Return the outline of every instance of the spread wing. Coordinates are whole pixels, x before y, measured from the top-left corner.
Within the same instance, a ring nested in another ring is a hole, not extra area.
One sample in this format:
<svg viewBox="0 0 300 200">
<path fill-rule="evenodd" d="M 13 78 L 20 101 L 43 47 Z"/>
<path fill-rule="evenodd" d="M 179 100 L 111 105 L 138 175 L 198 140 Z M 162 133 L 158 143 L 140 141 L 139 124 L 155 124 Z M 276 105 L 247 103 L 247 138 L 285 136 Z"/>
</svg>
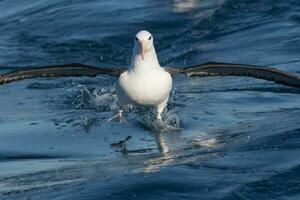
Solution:
<svg viewBox="0 0 300 200">
<path fill-rule="evenodd" d="M 272 81 L 279 84 L 300 88 L 300 76 L 282 71 L 274 68 L 269 67 L 265 67 L 253 65 L 235 64 L 225 63 L 212 62 L 196 65 L 183 68 L 165 68 L 171 75 L 176 74 L 183 73 L 189 76 L 243 76 L 252 77 L 265 80 Z"/>
<path fill-rule="evenodd" d="M 78 76 L 95 76 L 99 74 L 107 74 L 113 76 L 118 76 L 125 70 L 123 69 L 117 69 L 103 68 L 87 65 L 75 63 L 73 64 L 69 64 L 59 65 L 40 67 L 26 67 L 0 75 L 0 85 L 3 84 L 15 81 L 32 78 L 41 77 L 57 77 Z"/>
<path fill-rule="evenodd" d="M 182 68 L 167 67 L 164 69 L 173 75 L 183 73 L 189 76 L 243 76 L 252 77 L 275 82 L 279 84 L 300 88 L 300 77 L 296 75 L 279 70 L 274 68 L 252 65 L 236 64 L 225 63 L 211 62 Z M 3 84 L 15 81 L 20 80 L 39 77 L 56 77 L 79 76 L 95 76 L 99 74 L 107 74 L 113 76 L 119 76 L 125 69 L 116 69 L 104 68 L 81 64 L 75 63 L 73 64 L 69 64 L 59 65 L 40 67 L 26 67 L 0 75 L 0 84 Z"/>
</svg>

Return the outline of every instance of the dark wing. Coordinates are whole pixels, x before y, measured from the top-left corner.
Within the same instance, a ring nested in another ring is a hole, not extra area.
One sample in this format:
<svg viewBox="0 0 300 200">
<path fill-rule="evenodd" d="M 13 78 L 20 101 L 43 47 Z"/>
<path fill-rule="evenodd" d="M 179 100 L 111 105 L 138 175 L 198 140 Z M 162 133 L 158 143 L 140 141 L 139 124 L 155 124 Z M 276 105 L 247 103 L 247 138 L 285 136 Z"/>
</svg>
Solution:
<svg viewBox="0 0 300 200">
<path fill-rule="evenodd" d="M 106 74 L 114 76 L 118 76 L 125 70 L 123 69 L 115 69 L 103 68 L 92 66 L 75 63 L 73 64 L 68 64 L 51 66 L 39 67 L 26 67 L 22 68 L 0 75 L 0 84 L 3 84 L 15 81 L 32 78 L 41 77 L 57 77 L 78 76 L 95 76 L 99 74 Z"/>
<path fill-rule="evenodd" d="M 272 81 L 279 84 L 300 88 L 300 76 L 289 73 L 273 68 L 269 67 L 265 67 L 253 65 L 235 64 L 224 63 L 212 62 L 196 65 L 183 68 L 166 68 L 166 71 L 173 75 L 174 74 L 184 73 L 190 76 L 243 76 L 252 77 L 265 80 Z"/>
<path fill-rule="evenodd" d="M 210 62 L 202 64 L 191 66 L 183 68 L 169 68 L 167 67 L 164 69 L 173 75 L 181 73 L 184 73 L 190 76 L 244 76 L 253 77 L 266 80 L 275 82 L 281 84 L 300 88 L 300 77 L 280 70 L 274 68 L 251 65 Z M 10 72 L 0 75 L 0 84 L 8 83 L 14 81 L 32 78 L 41 77 L 56 77 L 79 76 L 95 76 L 99 74 L 106 74 L 114 76 L 119 76 L 125 69 L 115 69 L 103 68 L 92 66 L 75 63 L 73 64 L 57 65 L 53 66 L 37 67 L 26 67 Z"/>
</svg>

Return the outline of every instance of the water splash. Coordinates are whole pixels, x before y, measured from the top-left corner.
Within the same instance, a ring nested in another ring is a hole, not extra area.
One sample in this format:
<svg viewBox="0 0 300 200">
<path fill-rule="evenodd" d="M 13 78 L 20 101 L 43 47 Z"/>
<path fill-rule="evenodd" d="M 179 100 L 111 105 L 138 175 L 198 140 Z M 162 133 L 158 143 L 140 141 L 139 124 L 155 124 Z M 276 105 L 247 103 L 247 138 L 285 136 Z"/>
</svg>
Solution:
<svg viewBox="0 0 300 200">
<path fill-rule="evenodd" d="M 117 110 L 118 106 L 117 105 L 117 98 L 114 92 L 115 92 L 114 89 L 110 90 L 105 89 L 101 88 L 102 89 L 95 89 L 90 96 L 91 100 L 90 103 L 91 105 L 96 107 L 98 109 L 96 110 L 105 111 L 113 111 Z M 87 92 L 89 92 L 88 90 Z"/>
<path fill-rule="evenodd" d="M 101 88 L 88 86 L 78 83 L 74 82 L 62 95 L 58 95 L 55 99 L 55 104 L 60 106 L 69 107 L 69 106 L 78 110 L 91 110 L 103 112 L 108 112 L 116 110 L 117 106 L 116 101 L 117 99 L 113 88 L 107 87 L 101 87 Z"/>
<path fill-rule="evenodd" d="M 80 120 L 83 127 L 87 131 L 94 125 L 99 125 L 99 114 L 103 113 L 116 112 L 118 108 L 117 101 L 117 97 L 115 93 L 115 89 L 112 87 L 99 87 L 87 86 L 83 84 L 74 82 L 73 84 L 68 86 L 69 88 L 61 95 L 56 97 L 56 105 L 60 105 L 64 107 L 70 107 L 80 111 Z M 174 91 L 173 91 L 170 98 L 168 106 L 167 111 L 163 112 L 162 116 L 163 120 L 161 121 L 156 120 L 153 109 L 146 107 L 138 107 L 130 105 L 125 106 L 125 116 L 129 121 L 133 122 L 137 118 L 142 123 L 142 127 L 153 132 L 165 132 L 180 131 L 182 128 L 182 124 L 179 118 L 176 113 L 176 106 L 173 99 Z M 135 114 L 136 117 L 126 116 L 129 112 Z"/>
<path fill-rule="evenodd" d="M 156 118 L 154 115 L 153 111 L 149 110 L 145 112 L 142 113 L 144 113 L 142 117 L 142 124 L 145 128 L 150 130 L 154 132 L 165 132 L 180 131 L 182 128 L 182 124 L 178 116 L 174 111 L 175 110 L 164 111 L 162 115 L 162 121 L 156 119 Z"/>
</svg>

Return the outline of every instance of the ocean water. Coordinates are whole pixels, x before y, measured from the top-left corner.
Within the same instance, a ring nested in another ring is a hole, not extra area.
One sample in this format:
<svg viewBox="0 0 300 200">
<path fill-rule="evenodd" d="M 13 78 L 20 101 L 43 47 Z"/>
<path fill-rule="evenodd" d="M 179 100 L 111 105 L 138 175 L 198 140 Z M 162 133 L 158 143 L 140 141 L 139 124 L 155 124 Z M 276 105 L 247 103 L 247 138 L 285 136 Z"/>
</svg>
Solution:
<svg viewBox="0 0 300 200">
<path fill-rule="evenodd" d="M 92 78 L 85 77 L 52 79 L 48 78 L 31 79 L 0 86 L 0 199 L 53 199 L 57 200 L 74 199 L 144 199 L 275 199 L 296 200 L 300 198 L 300 90 L 252 78 L 222 77 L 190 78 L 183 76 L 174 76 L 174 86 L 168 109 L 164 114 L 164 124 L 158 124 L 152 120 L 151 109 L 128 108 L 125 114 L 128 124 L 106 121 L 115 114 L 114 78 L 105 75 Z M 79 62 L 104 67 L 128 67 L 135 33 L 144 28 L 152 33 L 160 62 L 164 66 L 184 66 L 211 61 L 229 62 L 272 66 L 296 74 L 300 74 L 300 2 L 296 0 L 176 0 L 159 1 L 153 0 L 126 1 L 116 0 L 107 1 L 95 0 L 86 1 L 79 0 L 0 0 L 0 73 L 24 66 L 37 66 Z"/>
</svg>

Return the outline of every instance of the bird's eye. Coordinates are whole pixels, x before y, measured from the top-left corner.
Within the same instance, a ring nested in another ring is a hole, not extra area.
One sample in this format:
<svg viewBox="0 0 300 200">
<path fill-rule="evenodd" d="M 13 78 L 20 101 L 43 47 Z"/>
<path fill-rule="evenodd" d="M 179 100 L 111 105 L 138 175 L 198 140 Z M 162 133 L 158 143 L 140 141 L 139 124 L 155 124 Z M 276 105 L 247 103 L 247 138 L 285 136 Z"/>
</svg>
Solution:
<svg viewBox="0 0 300 200">
<path fill-rule="evenodd" d="M 150 40 L 152 39 L 152 36 L 151 36 L 147 39 Z"/>
<path fill-rule="evenodd" d="M 137 42 L 139 40 L 136 36 L 135 39 Z"/>
</svg>

